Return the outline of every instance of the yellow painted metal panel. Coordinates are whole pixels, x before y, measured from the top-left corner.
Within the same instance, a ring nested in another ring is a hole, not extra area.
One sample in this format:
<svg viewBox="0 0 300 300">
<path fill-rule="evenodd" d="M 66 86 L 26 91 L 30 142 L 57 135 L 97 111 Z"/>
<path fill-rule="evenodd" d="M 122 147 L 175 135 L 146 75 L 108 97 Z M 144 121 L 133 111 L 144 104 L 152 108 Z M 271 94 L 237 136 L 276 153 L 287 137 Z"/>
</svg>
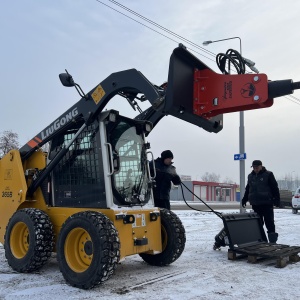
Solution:
<svg viewBox="0 0 300 300">
<path fill-rule="evenodd" d="M 13 150 L 6 154 L 0 161 L 0 242 L 3 243 L 4 239 L 5 229 L 8 222 L 13 213 L 17 210 L 19 206 L 25 199 L 27 188 L 22 164 L 19 151 Z"/>
</svg>

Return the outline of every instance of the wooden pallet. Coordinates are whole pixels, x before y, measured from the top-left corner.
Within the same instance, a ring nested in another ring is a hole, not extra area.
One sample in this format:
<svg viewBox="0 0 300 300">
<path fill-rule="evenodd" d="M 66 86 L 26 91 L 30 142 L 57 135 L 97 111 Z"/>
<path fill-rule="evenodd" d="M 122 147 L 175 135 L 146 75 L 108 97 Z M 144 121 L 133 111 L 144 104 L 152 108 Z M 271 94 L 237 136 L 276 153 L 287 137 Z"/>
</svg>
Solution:
<svg viewBox="0 0 300 300">
<path fill-rule="evenodd" d="M 267 259 L 276 259 L 276 267 L 281 268 L 285 267 L 288 262 L 296 262 L 300 261 L 300 258 L 298 254 L 300 251 L 300 247 L 296 246 L 283 245 L 279 244 L 274 244 L 263 242 L 256 244 L 236 247 L 228 250 L 228 260 L 235 260 L 239 258 L 243 258 L 247 257 L 249 263 L 255 263 L 260 260 Z"/>
</svg>

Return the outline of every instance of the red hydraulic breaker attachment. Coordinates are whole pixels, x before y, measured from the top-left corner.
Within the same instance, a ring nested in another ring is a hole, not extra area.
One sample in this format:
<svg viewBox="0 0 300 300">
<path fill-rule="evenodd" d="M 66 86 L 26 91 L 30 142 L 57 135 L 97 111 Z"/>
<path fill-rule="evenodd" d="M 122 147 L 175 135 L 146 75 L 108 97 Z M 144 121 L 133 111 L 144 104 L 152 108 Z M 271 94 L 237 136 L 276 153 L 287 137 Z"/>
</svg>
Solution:
<svg viewBox="0 0 300 300">
<path fill-rule="evenodd" d="M 203 116 L 205 118 L 210 118 L 223 113 L 235 112 L 259 108 L 269 107 L 273 105 L 273 99 L 268 99 L 268 82 L 266 74 L 252 74 L 226 75 L 218 74 L 209 69 L 200 70 L 196 69 L 194 71 L 194 77 L 193 110 L 195 114 Z"/>
<path fill-rule="evenodd" d="M 292 94 L 295 89 L 300 89 L 300 82 L 294 82 L 290 80 L 269 81 L 266 74 L 236 74 L 229 75 L 219 74 L 215 72 L 193 55 L 181 44 L 178 48 L 174 49 L 170 59 L 169 72 L 166 94 L 163 111 L 165 115 L 169 114 L 188 122 L 197 125 L 210 132 L 219 132 L 223 126 L 223 114 L 233 112 L 269 107 L 273 105 L 273 98 L 282 96 Z"/>
</svg>

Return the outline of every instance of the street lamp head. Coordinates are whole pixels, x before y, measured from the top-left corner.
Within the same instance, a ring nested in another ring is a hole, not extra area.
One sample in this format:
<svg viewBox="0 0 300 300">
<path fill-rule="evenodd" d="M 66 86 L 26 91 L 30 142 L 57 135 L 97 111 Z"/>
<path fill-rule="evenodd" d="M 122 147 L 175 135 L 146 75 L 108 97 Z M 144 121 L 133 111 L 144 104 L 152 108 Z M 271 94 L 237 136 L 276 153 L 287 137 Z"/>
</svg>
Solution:
<svg viewBox="0 0 300 300">
<path fill-rule="evenodd" d="M 203 45 L 206 46 L 212 43 L 212 41 L 205 41 L 204 40 Z"/>
</svg>

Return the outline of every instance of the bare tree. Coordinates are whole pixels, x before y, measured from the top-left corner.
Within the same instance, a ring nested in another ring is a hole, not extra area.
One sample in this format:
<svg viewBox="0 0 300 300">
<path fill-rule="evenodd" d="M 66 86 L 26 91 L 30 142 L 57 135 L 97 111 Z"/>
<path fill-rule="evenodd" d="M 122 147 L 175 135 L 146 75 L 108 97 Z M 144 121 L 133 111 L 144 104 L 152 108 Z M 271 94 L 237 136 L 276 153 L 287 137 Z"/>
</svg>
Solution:
<svg viewBox="0 0 300 300">
<path fill-rule="evenodd" d="M 5 130 L 7 131 L 3 131 L 0 136 L 0 157 L 2 157 L 6 154 L 11 150 L 14 149 L 18 149 L 19 147 L 18 134 L 13 132 L 10 130 Z"/>
<path fill-rule="evenodd" d="M 218 174 L 206 172 L 205 171 L 204 175 L 201 176 L 202 181 L 209 182 L 219 182 L 220 178 L 220 175 Z"/>
<path fill-rule="evenodd" d="M 295 175 L 294 172 L 296 171 L 293 171 L 293 172 L 285 174 L 285 176 L 277 180 L 279 188 L 279 189 L 284 190 L 296 191 L 294 190 L 299 186 L 300 180 L 299 182 L 299 177 L 297 173 Z"/>
<path fill-rule="evenodd" d="M 225 177 L 225 179 L 221 182 L 230 184 L 234 184 L 237 182 L 234 182 L 231 178 L 227 177 Z"/>
</svg>

